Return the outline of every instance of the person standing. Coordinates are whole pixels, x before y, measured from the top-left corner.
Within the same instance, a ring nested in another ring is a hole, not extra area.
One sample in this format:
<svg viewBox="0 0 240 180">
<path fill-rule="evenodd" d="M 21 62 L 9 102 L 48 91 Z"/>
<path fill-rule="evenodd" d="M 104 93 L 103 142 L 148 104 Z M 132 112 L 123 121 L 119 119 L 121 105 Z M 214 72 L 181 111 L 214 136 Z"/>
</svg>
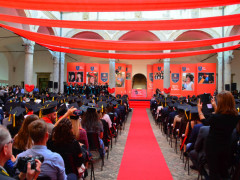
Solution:
<svg viewBox="0 0 240 180">
<path fill-rule="evenodd" d="M 214 98 L 211 101 L 213 107 L 215 111 L 215 114 L 213 114 L 206 120 L 202 110 L 202 104 L 200 101 L 198 104 L 198 109 L 199 117 L 202 121 L 204 125 L 210 125 L 210 129 L 209 134 L 206 141 L 206 158 L 208 163 L 210 179 L 211 180 L 229 179 L 229 175 L 228 170 L 230 162 L 231 152 L 231 141 L 233 129 L 235 128 L 239 120 L 238 114 L 235 108 L 235 101 L 233 95 L 228 91 L 222 91 L 216 96 L 218 104 L 216 105 Z"/>
</svg>

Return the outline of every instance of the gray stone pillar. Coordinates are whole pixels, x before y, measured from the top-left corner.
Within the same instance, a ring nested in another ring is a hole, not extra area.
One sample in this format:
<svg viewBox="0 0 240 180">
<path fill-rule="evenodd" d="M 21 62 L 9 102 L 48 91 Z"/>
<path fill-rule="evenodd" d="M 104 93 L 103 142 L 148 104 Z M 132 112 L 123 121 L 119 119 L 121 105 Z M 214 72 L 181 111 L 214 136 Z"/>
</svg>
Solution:
<svg viewBox="0 0 240 180">
<path fill-rule="evenodd" d="M 64 64 L 65 66 L 65 53 L 59 53 L 61 54 L 60 57 L 60 65 L 59 63 L 60 67 L 60 71 L 59 74 L 60 72 L 59 81 L 60 93 L 63 93 L 64 91 L 64 79 L 65 73 L 64 68 L 65 70 L 64 66 L 65 68 Z"/>
<path fill-rule="evenodd" d="M 53 66 L 53 73 L 52 77 L 53 83 L 56 82 L 58 83 L 58 86 L 59 84 L 59 59 L 60 53 L 58 52 L 52 52 Z M 54 92 L 56 93 L 59 92 L 59 86 L 55 89 L 56 88 L 52 87 L 54 88 L 53 91 Z"/>
<path fill-rule="evenodd" d="M 170 86 L 170 59 L 168 58 L 166 59 L 164 59 L 164 88 L 169 88 Z"/>
<path fill-rule="evenodd" d="M 109 87 L 111 88 L 115 88 L 116 84 L 115 75 L 115 59 L 109 59 Z M 115 96 L 115 92 L 114 94 L 111 95 Z"/>
<path fill-rule="evenodd" d="M 223 56 L 222 58 L 223 54 L 223 52 L 219 52 L 218 55 L 217 59 L 218 57 L 218 77 L 217 86 L 218 92 L 221 92 L 223 89 L 223 84 L 222 81 L 223 83 L 222 72 L 222 68 L 223 64 L 222 60 Z"/>
<path fill-rule="evenodd" d="M 29 85 L 33 84 L 32 80 L 33 76 L 33 61 L 34 45 L 35 43 L 31 41 L 28 41 L 22 45 L 26 46 L 25 47 L 25 62 L 24 79 L 24 84 L 28 84 Z"/>
<path fill-rule="evenodd" d="M 231 62 L 233 58 L 233 51 L 225 51 L 224 54 L 224 82 L 225 84 L 229 84 L 231 88 Z"/>
</svg>

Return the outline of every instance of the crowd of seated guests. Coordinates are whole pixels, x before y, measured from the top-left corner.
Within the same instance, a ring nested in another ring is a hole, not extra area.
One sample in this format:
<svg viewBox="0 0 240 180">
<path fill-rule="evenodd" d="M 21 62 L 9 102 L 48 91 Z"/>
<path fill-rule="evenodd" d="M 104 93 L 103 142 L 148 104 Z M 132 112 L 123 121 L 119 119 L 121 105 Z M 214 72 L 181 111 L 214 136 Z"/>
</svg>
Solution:
<svg viewBox="0 0 240 180">
<path fill-rule="evenodd" d="M 196 97 L 182 97 L 178 98 L 170 96 L 168 97 L 154 95 L 154 96 L 151 100 L 151 110 L 156 122 L 160 124 L 162 130 L 170 139 L 175 138 L 176 140 L 175 147 L 177 152 L 178 147 L 180 147 L 181 154 L 191 159 L 192 163 L 191 168 L 199 171 L 199 174 L 210 180 L 240 179 L 240 124 L 239 107 L 240 102 L 237 96 L 233 96 L 231 92 L 223 91 L 213 97 L 209 94 L 203 94 Z M 178 146 L 178 142 L 179 140 L 180 146 Z"/>
<path fill-rule="evenodd" d="M 100 145 L 99 154 L 104 158 L 105 153 L 108 149 L 110 140 L 118 131 L 117 126 L 121 126 L 124 122 L 129 109 L 128 104 L 128 99 L 127 95 L 115 97 L 110 95 L 104 96 L 98 96 L 81 94 L 77 94 L 69 96 L 52 93 L 44 94 L 35 93 L 33 94 L 11 94 L 6 90 L 3 97 L 0 97 L 0 104 L 3 115 L 3 119 L 0 126 L 0 141 L 1 155 L 0 160 L 3 156 L 0 166 L 0 177 L 8 178 L 13 177 L 17 178 L 22 177 L 29 179 L 37 179 L 37 177 L 41 179 L 77 179 L 86 177 L 88 174 L 88 164 L 91 159 L 92 154 L 89 150 L 89 144 L 87 134 L 89 132 L 97 132 Z M 34 171 L 27 167 L 27 172 L 22 172 L 18 167 L 22 159 L 29 156 L 35 157 L 38 156 L 43 157 L 43 161 L 36 159 L 37 167 Z M 9 146 L 9 152 L 6 157 L 4 146 Z M 113 118 L 110 118 L 111 114 L 114 114 Z"/>
</svg>

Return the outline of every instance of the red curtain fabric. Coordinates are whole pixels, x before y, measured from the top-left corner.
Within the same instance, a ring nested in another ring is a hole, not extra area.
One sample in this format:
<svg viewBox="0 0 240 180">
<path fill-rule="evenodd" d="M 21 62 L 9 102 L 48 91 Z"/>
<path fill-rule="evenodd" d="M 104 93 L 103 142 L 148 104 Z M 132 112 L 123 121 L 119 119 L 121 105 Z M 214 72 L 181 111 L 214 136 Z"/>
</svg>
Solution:
<svg viewBox="0 0 240 180">
<path fill-rule="evenodd" d="M 151 41 L 119 41 L 101 40 L 85 39 L 81 39 L 61 37 L 43 34 L 20 29 L 12 27 L 2 24 L 0 26 L 5 28 L 17 34 L 33 41 L 51 45 L 68 47 L 72 48 L 89 49 L 110 50 L 127 51 L 140 51 L 161 50 L 184 49 L 196 47 L 208 46 L 210 45 L 239 40 L 240 40 L 240 35 L 237 35 L 228 37 L 212 39 L 208 39 L 195 41 L 175 41 L 171 42 Z"/>
<path fill-rule="evenodd" d="M 59 47 L 45 44 L 38 43 L 43 46 L 53 51 L 63 52 L 68 53 L 86 56 L 96 57 L 103 58 L 122 59 L 133 59 L 137 60 L 144 59 L 156 59 L 171 58 L 175 58 L 182 57 L 199 55 L 206 54 L 216 53 L 226 51 L 233 50 L 240 47 L 240 44 L 232 46 L 221 48 L 207 50 L 191 51 L 180 52 L 164 53 L 151 53 L 131 54 L 115 53 L 111 53 L 97 52 L 80 50 L 64 48 Z"/>
<path fill-rule="evenodd" d="M 160 10 L 184 9 L 202 8 L 205 7 L 223 6 L 235 4 L 239 4 L 239 0 L 180 0 L 100 0 L 67 0 L 69 1 L 63 0 L 8 0 L 10 1 L 4 0 L 0 0 L 0 7 L 14 8 L 19 9 L 27 9 L 49 11 L 67 11 L 71 12 L 75 11 L 82 12 L 101 12 L 106 11 L 104 12 L 125 11 L 139 11 Z"/>
<path fill-rule="evenodd" d="M 194 29 L 207 28 L 227 26 L 238 25 L 240 24 L 240 14 L 212 17 L 203 18 L 187 19 L 167 20 L 145 21 L 82 21 L 60 20 L 44 19 L 34 18 L 30 18 L 0 14 L 0 20 L 9 22 L 25 24 L 52 27 L 73 28 L 84 29 L 107 30 L 173 30 Z"/>
</svg>

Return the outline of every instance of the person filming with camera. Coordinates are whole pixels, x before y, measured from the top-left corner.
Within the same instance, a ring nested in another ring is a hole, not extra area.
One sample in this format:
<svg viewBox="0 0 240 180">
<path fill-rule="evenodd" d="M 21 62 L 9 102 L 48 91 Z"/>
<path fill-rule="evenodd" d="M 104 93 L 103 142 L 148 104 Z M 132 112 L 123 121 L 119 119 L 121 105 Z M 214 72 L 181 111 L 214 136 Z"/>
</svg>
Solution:
<svg viewBox="0 0 240 180">
<path fill-rule="evenodd" d="M 13 141 L 9 132 L 4 126 L 0 125 L 0 179 L 2 180 L 21 179 L 19 180 L 25 179 L 30 180 L 37 179 L 40 173 L 41 162 L 37 159 L 33 161 L 35 161 L 35 166 L 33 170 L 30 162 L 27 162 L 25 168 L 26 172 L 21 172 L 18 176 L 14 177 L 10 177 L 6 170 L 3 167 L 6 162 L 12 157 L 12 147 Z"/>
</svg>

